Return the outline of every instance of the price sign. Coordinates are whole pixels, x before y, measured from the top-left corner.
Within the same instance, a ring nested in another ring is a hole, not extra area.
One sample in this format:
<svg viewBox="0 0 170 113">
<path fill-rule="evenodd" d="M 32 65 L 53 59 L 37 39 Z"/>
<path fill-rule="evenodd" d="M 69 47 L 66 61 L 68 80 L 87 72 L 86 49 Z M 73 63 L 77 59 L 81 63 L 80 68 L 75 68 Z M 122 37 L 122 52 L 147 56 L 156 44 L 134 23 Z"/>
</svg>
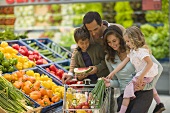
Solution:
<svg viewBox="0 0 170 113">
<path fill-rule="evenodd" d="M 161 10 L 161 5 L 162 7 L 161 3 L 161 0 L 142 0 L 142 10 Z"/>
</svg>

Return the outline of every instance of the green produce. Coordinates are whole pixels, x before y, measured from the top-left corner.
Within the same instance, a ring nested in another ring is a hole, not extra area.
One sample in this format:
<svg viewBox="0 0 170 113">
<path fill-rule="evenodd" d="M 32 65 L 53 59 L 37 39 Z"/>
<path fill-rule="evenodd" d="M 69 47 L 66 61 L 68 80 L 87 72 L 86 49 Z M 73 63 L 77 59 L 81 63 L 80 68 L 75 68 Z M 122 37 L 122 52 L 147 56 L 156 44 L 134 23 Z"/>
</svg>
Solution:
<svg viewBox="0 0 170 113">
<path fill-rule="evenodd" d="M 134 11 L 133 10 L 131 7 L 129 2 L 116 2 L 114 9 L 116 11 L 117 15 L 115 17 L 116 23 L 123 25 L 125 28 L 129 27 L 133 25 L 133 22 L 132 15 Z"/>
<path fill-rule="evenodd" d="M 36 50 L 41 54 L 45 56 L 45 57 L 53 62 L 55 62 L 60 61 L 65 59 L 58 56 L 54 53 L 46 48 L 41 47 L 36 44 L 36 42 L 30 42 L 32 43 L 26 42 L 30 45 L 29 46 Z"/>
<path fill-rule="evenodd" d="M 16 35 L 13 29 L 8 28 L 4 28 L 6 29 L 2 32 L 0 32 L 0 41 L 13 40 L 23 39 L 24 38 L 28 38 L 27 35 L 27 33 L 21 34 Z"/>
<path fill-rule="evenodd" d="M 5 58 L 3 53 L 1 51 L 0 53 L 0 62 L 1 60 L 0 65 L 0 71 L 2 71 L 2 73 L 11 72 L 15 71 L 15 68 L 14 67 L 17 63 L 18 62 L 16 58 L 7 59 Z"/>
<path fill-rule="evenodd" d="M 0 103 L 0 107 L 1 107 L 9 113 L 20 113 L 28 111 L 30 107 L 31 108 L 33 109 L 34 108 L 30 105 L 32 105 L 30 100 L 24 96 L 24 94 L 22 93 L 17 89 L 8 81 L 2 76 L 0 76 L 0 101 L 1 99 Z M 29 105 L 29 108 L 28 107 Z"/>
<path fill-rule="evenodd" d="M 66 59 L 70 58 L 70 55 L 73 53 L 69 52 L 71 51 L 65 50 L 62 48 L 60 48 L 62 47 L 53 42 L 49 42 L 51 43 L 46 44 L 46 46 L 53 50 L 55 52 L 60 55 Z"/>
<path fill-rule="evenodd" d="M 93 105 L 93 104 L 97 105 L 98 108 L 100 108 L 104 99 L 104 93 L 106 89 L 106 87 L 103 79 L 101 78 L 99 78 L 93 90 L 91 91 L 92 95 L 92 99 L 90 100 L 90 104 Z"/>
</svg>

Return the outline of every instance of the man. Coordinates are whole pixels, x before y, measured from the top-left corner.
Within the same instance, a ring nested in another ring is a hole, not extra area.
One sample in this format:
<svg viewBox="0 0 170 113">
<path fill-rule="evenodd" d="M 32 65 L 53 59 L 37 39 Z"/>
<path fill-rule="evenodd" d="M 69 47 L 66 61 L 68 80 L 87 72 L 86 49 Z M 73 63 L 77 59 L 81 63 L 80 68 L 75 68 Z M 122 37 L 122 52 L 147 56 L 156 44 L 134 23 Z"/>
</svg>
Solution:
<svg viewBox="0 0 170 113">
<path fill-rule="evenodd" d="M 91 11 L 87 13 L 86 13 L 83 19 L 83 24 L 89 32 L 91 36 L 90 41 L 92 43 L 97 43 L 103 45 L 103 39 L 102 41 L 103 35 L 103 34 L 105 30 L 109 25 L 109 24 L 111 24 L 106 21 L 102 21 L 101 17 L 98 12 L 95 12 Z M 75 63 L 74 62 L 74 55 L 76 51 L 74 51 L 72 55 L 70 65 L 70 69 L 68 73 L 64 73 L 63 77 L 62 78 L 62 82 L 64 83 L 68 80 L 72 79 L 73 77 L 73 72 Z M 92 71 L 91 70 L 89 74 L 93 74 L 97 72 L 97 68 L 94 67 Z M 126 30 L 125 29 L 124 27 L 118 24 L 114 24 L 121 28 L 122 31 Z M 106 76 L 108 75 L 103 75 Z M 103 65 L 105 65 L 104 63 Z"/>
<path fill-rule="evenodd" d="M 111 24 L 106 21 L 102 21 L 101 17 L 98 12 L 95 12 L 91 11 L 87 13 L 86 13 L 83 19 L 83 24 L 85 28 L 89 31 L 91 37 L 90 40 L 91 43 L 97 43 L 101 45 L 103 45 L 103 39 L 102 41 L 103 35 L 103 34 L 105 30 L 105 29 Z M 72 77 L 73 79 L 73 70 L 75 65 L 74 56 L 74 55 L 76 51 L 74 51 L 72 55 L 70 66 L 70 69 L 68 73 L 64 73 L 63 77 L 62 78 L 62 82 L 65 83 L 66 81 L 71 79 Z M 112 89 L 111 92 L 111 100 L 110 113 L 114 113 L 114 107 L 113 107 L 115 103 L 114 102 L 114 89 Z M 88 74 L 92 75 L 93 74 L 97 73 L 98 70 L 97 67 L 94 66 L 94 67 Z M 114 24 L 116 25 L 123 31 L 126 29 L 122 26 L 118 24 Z M 105 62 L 101 65 L 105 65 L 107 67 L 105 63 Z M 108 75 L 103 75 L 103 77 L 105 77 Z"/>
</svg>

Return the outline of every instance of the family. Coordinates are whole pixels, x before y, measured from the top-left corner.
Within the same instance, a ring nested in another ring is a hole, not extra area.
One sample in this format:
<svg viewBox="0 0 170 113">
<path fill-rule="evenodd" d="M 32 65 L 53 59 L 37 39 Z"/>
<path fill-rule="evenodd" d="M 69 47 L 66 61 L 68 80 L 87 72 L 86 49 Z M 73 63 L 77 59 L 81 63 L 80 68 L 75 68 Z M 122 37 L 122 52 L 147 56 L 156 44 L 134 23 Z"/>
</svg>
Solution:
<svg viewBox="0 0 170 113">
<path fill-rule="evenodd" d="M 157 81 L 162 73 L 163 69 L 160 63 L 152 56 L 151 51 L 145 42 L 145 38 L 143 34 L 138 27 L 134 26 L 130 27 L 126 29 L 122 26 L 118 24 L 110 23 L 101 19 L 101 17 L 98 12 L 91 11 L 87 12 L 83 18 L 83 26 L 75 29 L 74 34 L 74 39 L 77 44 L 77 48 L 73 52 L 70 64 L 70 69 L 68 73 L 64 73 L 62 80 L 63 83 L 73 78 L 73 72 L 74 68 L 79 67 L 92 67 L 92 70 L 87 74 L 83 76 L 77 75 L 76 76 L 78 80 L 82 80 L 86 78 L 90 79 L 92 83 L 96 83 L 98 78 L 103 77 L 106 87 L 112 87 L 111 95 L 112 93 L 111 100 L 110 113 L 115 113 L 114 108 L 115 104 L 114 99 L 114 88 L 120 88 L 121 95 L 117 99 L 118 108 L 117 111 L 119 113 L 147 113 L 149 109 L 152 102 L 153 98 L 157 103 L 153 112 L 154 113 L 162 113 L 165 109 L 164 105 L 161 101 L 157 92 L 155 88 Z"/>
</svg>

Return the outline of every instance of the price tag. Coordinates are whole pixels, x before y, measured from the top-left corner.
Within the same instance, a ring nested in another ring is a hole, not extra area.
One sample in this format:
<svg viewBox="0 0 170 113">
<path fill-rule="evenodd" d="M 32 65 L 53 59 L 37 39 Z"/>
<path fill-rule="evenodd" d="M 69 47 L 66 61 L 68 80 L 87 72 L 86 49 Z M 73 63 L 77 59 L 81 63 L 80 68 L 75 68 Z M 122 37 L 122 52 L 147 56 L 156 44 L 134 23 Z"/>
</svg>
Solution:
<svg viewBox="0 0 170 113">
<path fill-rule="evenodd" d="M 142 0 L 142 10 L 161 10 L 161 5 L 162 7 L 161 1 L 162 0 Z"/>
</svg>

